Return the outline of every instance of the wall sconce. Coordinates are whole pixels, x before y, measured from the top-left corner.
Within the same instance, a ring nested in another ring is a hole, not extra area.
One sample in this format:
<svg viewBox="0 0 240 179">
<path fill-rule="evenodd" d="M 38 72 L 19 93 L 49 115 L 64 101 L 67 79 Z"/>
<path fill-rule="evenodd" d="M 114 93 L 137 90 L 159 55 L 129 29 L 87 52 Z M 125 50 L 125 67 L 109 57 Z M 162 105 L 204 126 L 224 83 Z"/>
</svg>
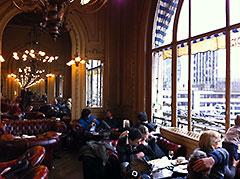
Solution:
<svg viewBox="0 0 240 179">
<path fill-rule="evenodd" d="M 15 78 L 16 78 L 16 75 L 13 73 L 9 74 L 8 73 L 8 78 L 12 78 L 10 77 Z"/>
<path fill-rule="evenodd" d="M 45 76 L 47 77 L 55 77 L 55 75 L 51 73 L 50 73 Z"/>
<path fill-rule="evenodd" d="M 6 61 L 5 60 L 1 54 L 0 56 L 0 61 L 2 62 Z"/>
<path fill-rule="evenodd" d="M 80 64 L 85 64 L 86 62 L 84 59 L 78 56 L 76 57 L 68 62 L 67 61 L 66 65 L 71 66 L 74 64 L 78 67 L 79 64 L 82 63 Z"/>
</svg>

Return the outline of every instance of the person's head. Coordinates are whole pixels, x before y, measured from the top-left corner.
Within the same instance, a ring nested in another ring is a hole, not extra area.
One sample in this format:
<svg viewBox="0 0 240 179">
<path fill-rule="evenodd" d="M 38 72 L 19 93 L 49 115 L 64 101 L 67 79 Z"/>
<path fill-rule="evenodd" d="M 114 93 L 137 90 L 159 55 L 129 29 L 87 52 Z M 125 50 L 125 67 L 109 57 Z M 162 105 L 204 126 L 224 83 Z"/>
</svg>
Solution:
<svg viewBox="0 0 240 179">
<path fill-rule="evenodd" d="M 194 151 L 194 153 L 190 156 L 188 166 L 188 177 L 186 178 L 191 179 L 204 179 L 204 175 L 206 171 L 207 170 L 199 171 L 201 172 L 196 172 L 193 170 L 193 166 L 195 162 L 196 161 L 203 158 L 207 158 L 207 154 L 205 152 L 198 150 L 199 151 Z"/>
<path fill-rule="evenodd" d="M 215 131 L 206 131 L 202 133 L 199 140 L 199 143 L 198 143 L 201 150 L 206 151 L 210 151 L 219 147 L 219 143 L 221 140 L 221 134 Z"/>
<path fill-rule="evenodd" d="M 111 110 L 107 110 L 106 113 L 106 117 L 111 118 L 112 116 L 112 111 Z"/>
<path fill-rule="evenodd" d="M 237 115 L 235 119 L 235 125 L 236 125 L 240 126 L 240 115 Z"/>
<path fill-rule="evenodd" d="M 129 131 L 128 137 L 129 141 L 129 144 L 133 146 L 138 146 L 142 138 L 142 134 L 139 129 L 135 128 L 131 128 Z"/>
<path fill-rule="evenodd" d="M 56 98 L 53 100 L 53 104 L 58 104 L 58 100 Z"/>
<path fill-rule="evenodd" d="M 91 111 L 90 110 L 85 108 L 85 109 L 82 110 L 81 114 L 81 118 L 86 119 L 88 119 L 90 117 L 91 113 Z"/>
<path fill-rule="evenodd" d="M 148 138 L 149 132 L 148 128 L 146 126 L 142 125 L 138 128 L 140 131 L 141 131 L 143 140 L 146 140 Z"/>
<path fill-rule="evenodd" d="M 148 121 L 146 112 L 139 112 L 137 115 L 137 119 L 141 122 L 143 122 Z"/>
</svg>

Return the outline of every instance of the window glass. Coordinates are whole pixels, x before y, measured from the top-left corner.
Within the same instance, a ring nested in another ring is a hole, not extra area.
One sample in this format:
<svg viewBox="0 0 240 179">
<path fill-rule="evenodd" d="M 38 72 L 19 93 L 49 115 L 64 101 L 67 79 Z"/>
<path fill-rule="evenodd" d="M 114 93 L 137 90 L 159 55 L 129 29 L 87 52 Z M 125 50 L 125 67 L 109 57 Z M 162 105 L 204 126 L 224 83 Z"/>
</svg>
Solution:
<svg viewBox="0 0 240 179">
<path fill-rule="evenodd" d="M 234 124 L 234 119 L 237 114 L 240 114 L 240 77 L 239 62 L 240 48 L 240 44 L 238 39 L 240 39 L 240 32 L 234 31 L 235 32 L 231 32 L 231 48 L 230 52 L 231 64 L 231 99 L 230 107 L 231 106 L 230 112 L 231 124 Z"/>
<path fill-rule="evenodd" d="M 230 6 L 230 22 L 231 26 L 233 24 L 239 23 L 240 22 L 239 9 L 240 5 L 240 1 L 238 0 L 231 0 L 230 2 L 229 0 Z"/>
<path fill-rule="evenodd" d="M 89 107 L 102 107 L 103 105 L 103 63 L 99 60 L 89 60 L 87 64 L 86 65 L 86 106 Z"/>
<path fill-rule="evenodd" d="M 189 56 L 186 55 L 178 57 L 177 64 L 177 116 L 178 114 L 177 122 L 178 126 L 182 128 L 187 129 L 187 125 L 188 107 L 188 63 L 188 57 Z"/>
<path fill-rule="evenodd" d="M 224 27 L 226 24 L 225 4 L 225 0 L 200 0 L 202 1 L 196 0 L 192 0 L 192 6 L 191 10 L 192 14 L 192 23 L 191 21 L 192 29 L 192 36 L 198 35 L 204 33 L 220 28 Z"/>
<path fill-rule="evenodd" d="M 189 9 L 188 11 L 189 7 L 189 0 L 185 0 L 183 3 L 183 4 L 180 15 L 179 20 L 178 29 L 177 40 L 180 40 L 187 39 L 189 35 L 188 36 L 189 32 Z"/>
<path fill-rule="evenodd" d="M 199 52 L 193 55 L 192 56 L 192 91 L 192 127 L 193 131 L 197 132 L 201 132 L 207 125 L 208 129 L 212 129 L 217 130 L 224 133 L 225 125 L 224 127 L 225 121 L 225 114 L 222 112 L 225 112 L 225 89 L 226 67 L 226 60 L 225 49 L 218 49 L 220 50 L 211 51 Z"/>
<path fill-rule="evenodd" d="M 171 100 L 172 95 L 171 94 L 171 76 L 172 62 L 171 58 L 168 58 L 164 59 L 164 52 L 155 52 L 152 54 L 153 58 L 153 69 L 152 82 L 153 80 L 152 87 L 152 102 L 153 116 L 155 116 L 154 120 L 158 123 L 165 126 L 171 126 Z"/>
</svg>

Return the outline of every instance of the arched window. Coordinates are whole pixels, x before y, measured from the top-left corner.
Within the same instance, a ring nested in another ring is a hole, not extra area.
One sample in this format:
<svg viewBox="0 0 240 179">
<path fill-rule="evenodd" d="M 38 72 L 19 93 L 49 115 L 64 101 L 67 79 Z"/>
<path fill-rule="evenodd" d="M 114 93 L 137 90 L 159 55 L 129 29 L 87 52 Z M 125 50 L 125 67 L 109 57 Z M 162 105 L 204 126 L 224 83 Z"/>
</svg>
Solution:
<svg viewBox="0 0 240 179">
<path fill-rule="evenodd" d="M 162 125 L 179 127 L 191 131 L 197 132 L 206 129 L 212 129 L 224 133 L 234 122 L 235 115 L 240 114 L 240 71 L 238 68 L 238 57 L 240 54 L 240 19 L 237 8 L 240 4 L 239 0 L 210 0 L 212 1 L 204 0 L 199 1 L 187 0 L 159 0 L 157 5 L 153 33 L 152 58 L 153 63 L 152 86 L 152 99 L 153 113 L 155 120 Z M 165 15 L 162 11 L 161 6 L 165 6 Z"/>
</svg>

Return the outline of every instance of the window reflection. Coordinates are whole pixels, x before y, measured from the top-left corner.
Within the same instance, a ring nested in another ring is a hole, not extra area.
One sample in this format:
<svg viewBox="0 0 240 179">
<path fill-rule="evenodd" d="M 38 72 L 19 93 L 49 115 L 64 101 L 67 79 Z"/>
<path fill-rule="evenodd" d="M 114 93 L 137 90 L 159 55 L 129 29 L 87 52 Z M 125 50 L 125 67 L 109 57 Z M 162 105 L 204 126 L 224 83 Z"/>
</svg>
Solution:
<svg viewBox="0 0 240 179">
<path fill-rule="evenodd" d="M 89 107 L 102 107 L 103 105 L 103 63 L 99 60 L 89 60 L 87 64 L 86 65 L 86 106 Z"/>
</svg>

